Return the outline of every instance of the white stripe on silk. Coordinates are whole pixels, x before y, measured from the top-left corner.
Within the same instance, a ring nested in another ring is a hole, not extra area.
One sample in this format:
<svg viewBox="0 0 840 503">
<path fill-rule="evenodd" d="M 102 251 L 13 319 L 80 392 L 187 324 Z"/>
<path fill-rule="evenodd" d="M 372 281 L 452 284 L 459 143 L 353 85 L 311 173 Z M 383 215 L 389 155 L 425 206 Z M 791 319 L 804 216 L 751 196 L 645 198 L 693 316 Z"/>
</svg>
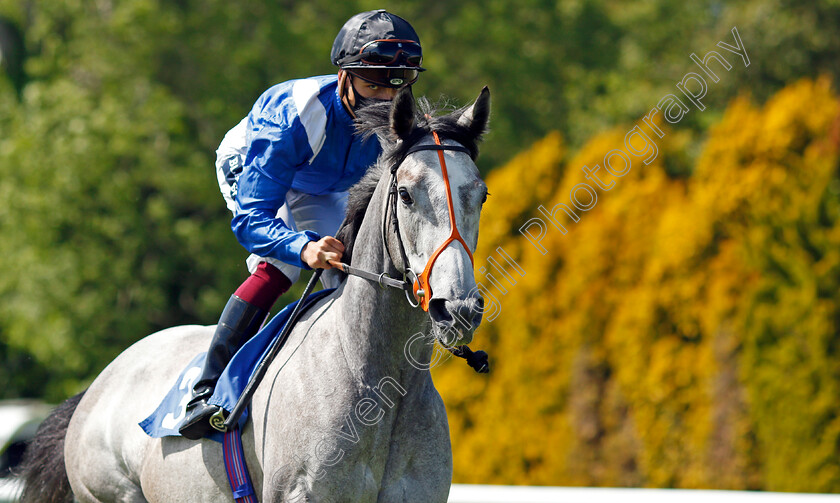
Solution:
<svg viewBox="0 0 840 503">
<path fill-rule="evenodd" d="M 295 82 L 292 92 L 294 103 L 298 111 L 299 118 L 306 132 L 309 144 L 313 153 L 310 163 L 315 159 L 324 143 L 326 134 L 326 121 L 327 123 L 326 111 L 322 103 L 318 99 L 320 88 L 317 81 L 313 79 L 303 79 Z"/>
</svg>

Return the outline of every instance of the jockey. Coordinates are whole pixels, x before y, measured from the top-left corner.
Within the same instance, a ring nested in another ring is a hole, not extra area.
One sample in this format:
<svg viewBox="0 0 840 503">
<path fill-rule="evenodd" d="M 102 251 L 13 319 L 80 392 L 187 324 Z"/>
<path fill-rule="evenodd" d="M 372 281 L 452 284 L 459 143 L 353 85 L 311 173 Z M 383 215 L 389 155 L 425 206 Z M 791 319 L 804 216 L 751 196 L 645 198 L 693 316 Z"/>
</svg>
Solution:
<svg viewBox="0 0 840 503">
<path fill-rule="evenodd" d="M 257 332 L 277 298 L 297 280 L 300 268 L 332 268 L 330 261 L 341 261 L 344 245 L 333 237 L 344 217 L 348 188 L 358 181 L 382 151 L 376 137 L 364 141 L 354 133 L 355 110 L 378 100 L 391 100 L 400 88 L 413 85 L 423 68 L 419 37 L 407 21 L 382 9 L 356 14 L 345 23 L 332 45 L 331 60 L 339 69 L 337 75 L 294 80 L 278 84 L 265 91 L 245 118 L 226 134 L 217 151 L 217 175 L 222 193 L 233 215 L 232 228 L 238 240 L 252 255 L 246 260 L 251 276 L 232 294 L 221 316 L 179 432 L 186 438 L 199 439 L 211 430 L 208 419 L 220 409 L 206 402 L 212 395 L 217 380 L 234 353 Z M 337 286 L 335 275 L 323 274 L 324 287 Z"/>
</svg>

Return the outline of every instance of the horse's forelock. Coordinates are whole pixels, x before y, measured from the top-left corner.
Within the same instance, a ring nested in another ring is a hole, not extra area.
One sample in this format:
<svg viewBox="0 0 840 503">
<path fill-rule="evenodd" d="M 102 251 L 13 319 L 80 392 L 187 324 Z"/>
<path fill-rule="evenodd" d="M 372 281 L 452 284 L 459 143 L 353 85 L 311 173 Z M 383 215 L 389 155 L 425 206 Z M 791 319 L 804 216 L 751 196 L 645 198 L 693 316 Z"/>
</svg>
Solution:
<svg viewBox="0 0 840 503">
<path fill-rule="evenodd" d="M 469 150 L 471 158 L 475 160 L 478 155 L 478 144 L 482 139 L 483 131 L 477 131 L 457 121 L 469 109 L 471 105 L 456 109 L 445 105 L 435 106 L 422 96 L 415 111 L 414 128 L 401 140 L 396 140 L 392 134 L 389 122 L 390 118 L 391 102 L 373 104 L 357 111 L 356 131 L 365 138 L 377 136 L 383 148 L 383 153 L 374 165 L 370 167 L 365 176 L 349 190 L 348 201 L 345 219 L 336 235 L 337 239 L 345 245 L 343 261 L 350 264 L 355 240 L 371 199 L 378 183 L 382 176 L 387 173 L 393 164 L 402 160 L 410 149 L 433 131 L 437 132 L 441 140 L 448 139 L 459 143 Z M 448 109 L 450 113 L 443 115 L 437 115 Z"/>
</svg>

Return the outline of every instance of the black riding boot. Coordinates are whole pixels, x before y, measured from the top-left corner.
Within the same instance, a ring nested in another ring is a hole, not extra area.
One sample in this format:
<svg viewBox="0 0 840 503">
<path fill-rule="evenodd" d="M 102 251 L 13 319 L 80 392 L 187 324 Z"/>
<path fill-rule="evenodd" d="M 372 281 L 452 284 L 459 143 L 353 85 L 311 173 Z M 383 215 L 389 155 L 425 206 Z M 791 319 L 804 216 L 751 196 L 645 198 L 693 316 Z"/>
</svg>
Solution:
<svg viewBox="0 0 840 503">
<path fill-rule="evenodd" d="M 207 354 L 201 375 L 193 388 L 193 397 L 187 404 L 186 417 L 178 431 L 185 437 L 192 440 L 198 440 L 212 430 L 209 420 L 220 408 L 206 401 L 212 396 L 217 380 L 235 352 L 251 337 L 257 332 L 268 313 L 233 294 L 223 311 Z"/>
</svg>

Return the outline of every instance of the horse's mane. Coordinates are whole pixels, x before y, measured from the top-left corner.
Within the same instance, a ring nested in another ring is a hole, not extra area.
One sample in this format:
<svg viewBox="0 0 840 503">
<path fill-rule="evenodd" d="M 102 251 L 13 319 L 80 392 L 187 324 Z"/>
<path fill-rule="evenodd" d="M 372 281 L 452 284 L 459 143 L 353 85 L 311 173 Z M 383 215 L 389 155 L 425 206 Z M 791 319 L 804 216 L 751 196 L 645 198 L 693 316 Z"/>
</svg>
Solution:
<svg viewBox="0 0 840 503">
<path fill-rule="evenodd" d="M 478 134 L 468 126 L 458 123 L 458 120 L 470 105 L 452 111 L 445 115 L 435 115 L 448 108 L 444 106 L 434 107 L 426 98 L 421 97 L 415 110 L 415 117 L 413 129 L 401 141 L 392 133 L 390 124 L 391 102 L 377 103 L 357 110 L 356 133 L 367 139 L 375 135 L 382 145 L 383 151 L 376 163 L 370 167 L 362 179 L 349 189 L 348 200 L 345 219 L 336 235 L 337 239 L 345 245 L 343 262 L 351 264 L 355 239 L 376 187 L 384 173 L 395 163 L 403 159 L 409 149 L 434 130 L 442 140 L 449 139 L 457 142 L 468 149 L 473 160 L 478 157 L 478 143 L 481 139 L 482 133 Z"/>
</svg>

